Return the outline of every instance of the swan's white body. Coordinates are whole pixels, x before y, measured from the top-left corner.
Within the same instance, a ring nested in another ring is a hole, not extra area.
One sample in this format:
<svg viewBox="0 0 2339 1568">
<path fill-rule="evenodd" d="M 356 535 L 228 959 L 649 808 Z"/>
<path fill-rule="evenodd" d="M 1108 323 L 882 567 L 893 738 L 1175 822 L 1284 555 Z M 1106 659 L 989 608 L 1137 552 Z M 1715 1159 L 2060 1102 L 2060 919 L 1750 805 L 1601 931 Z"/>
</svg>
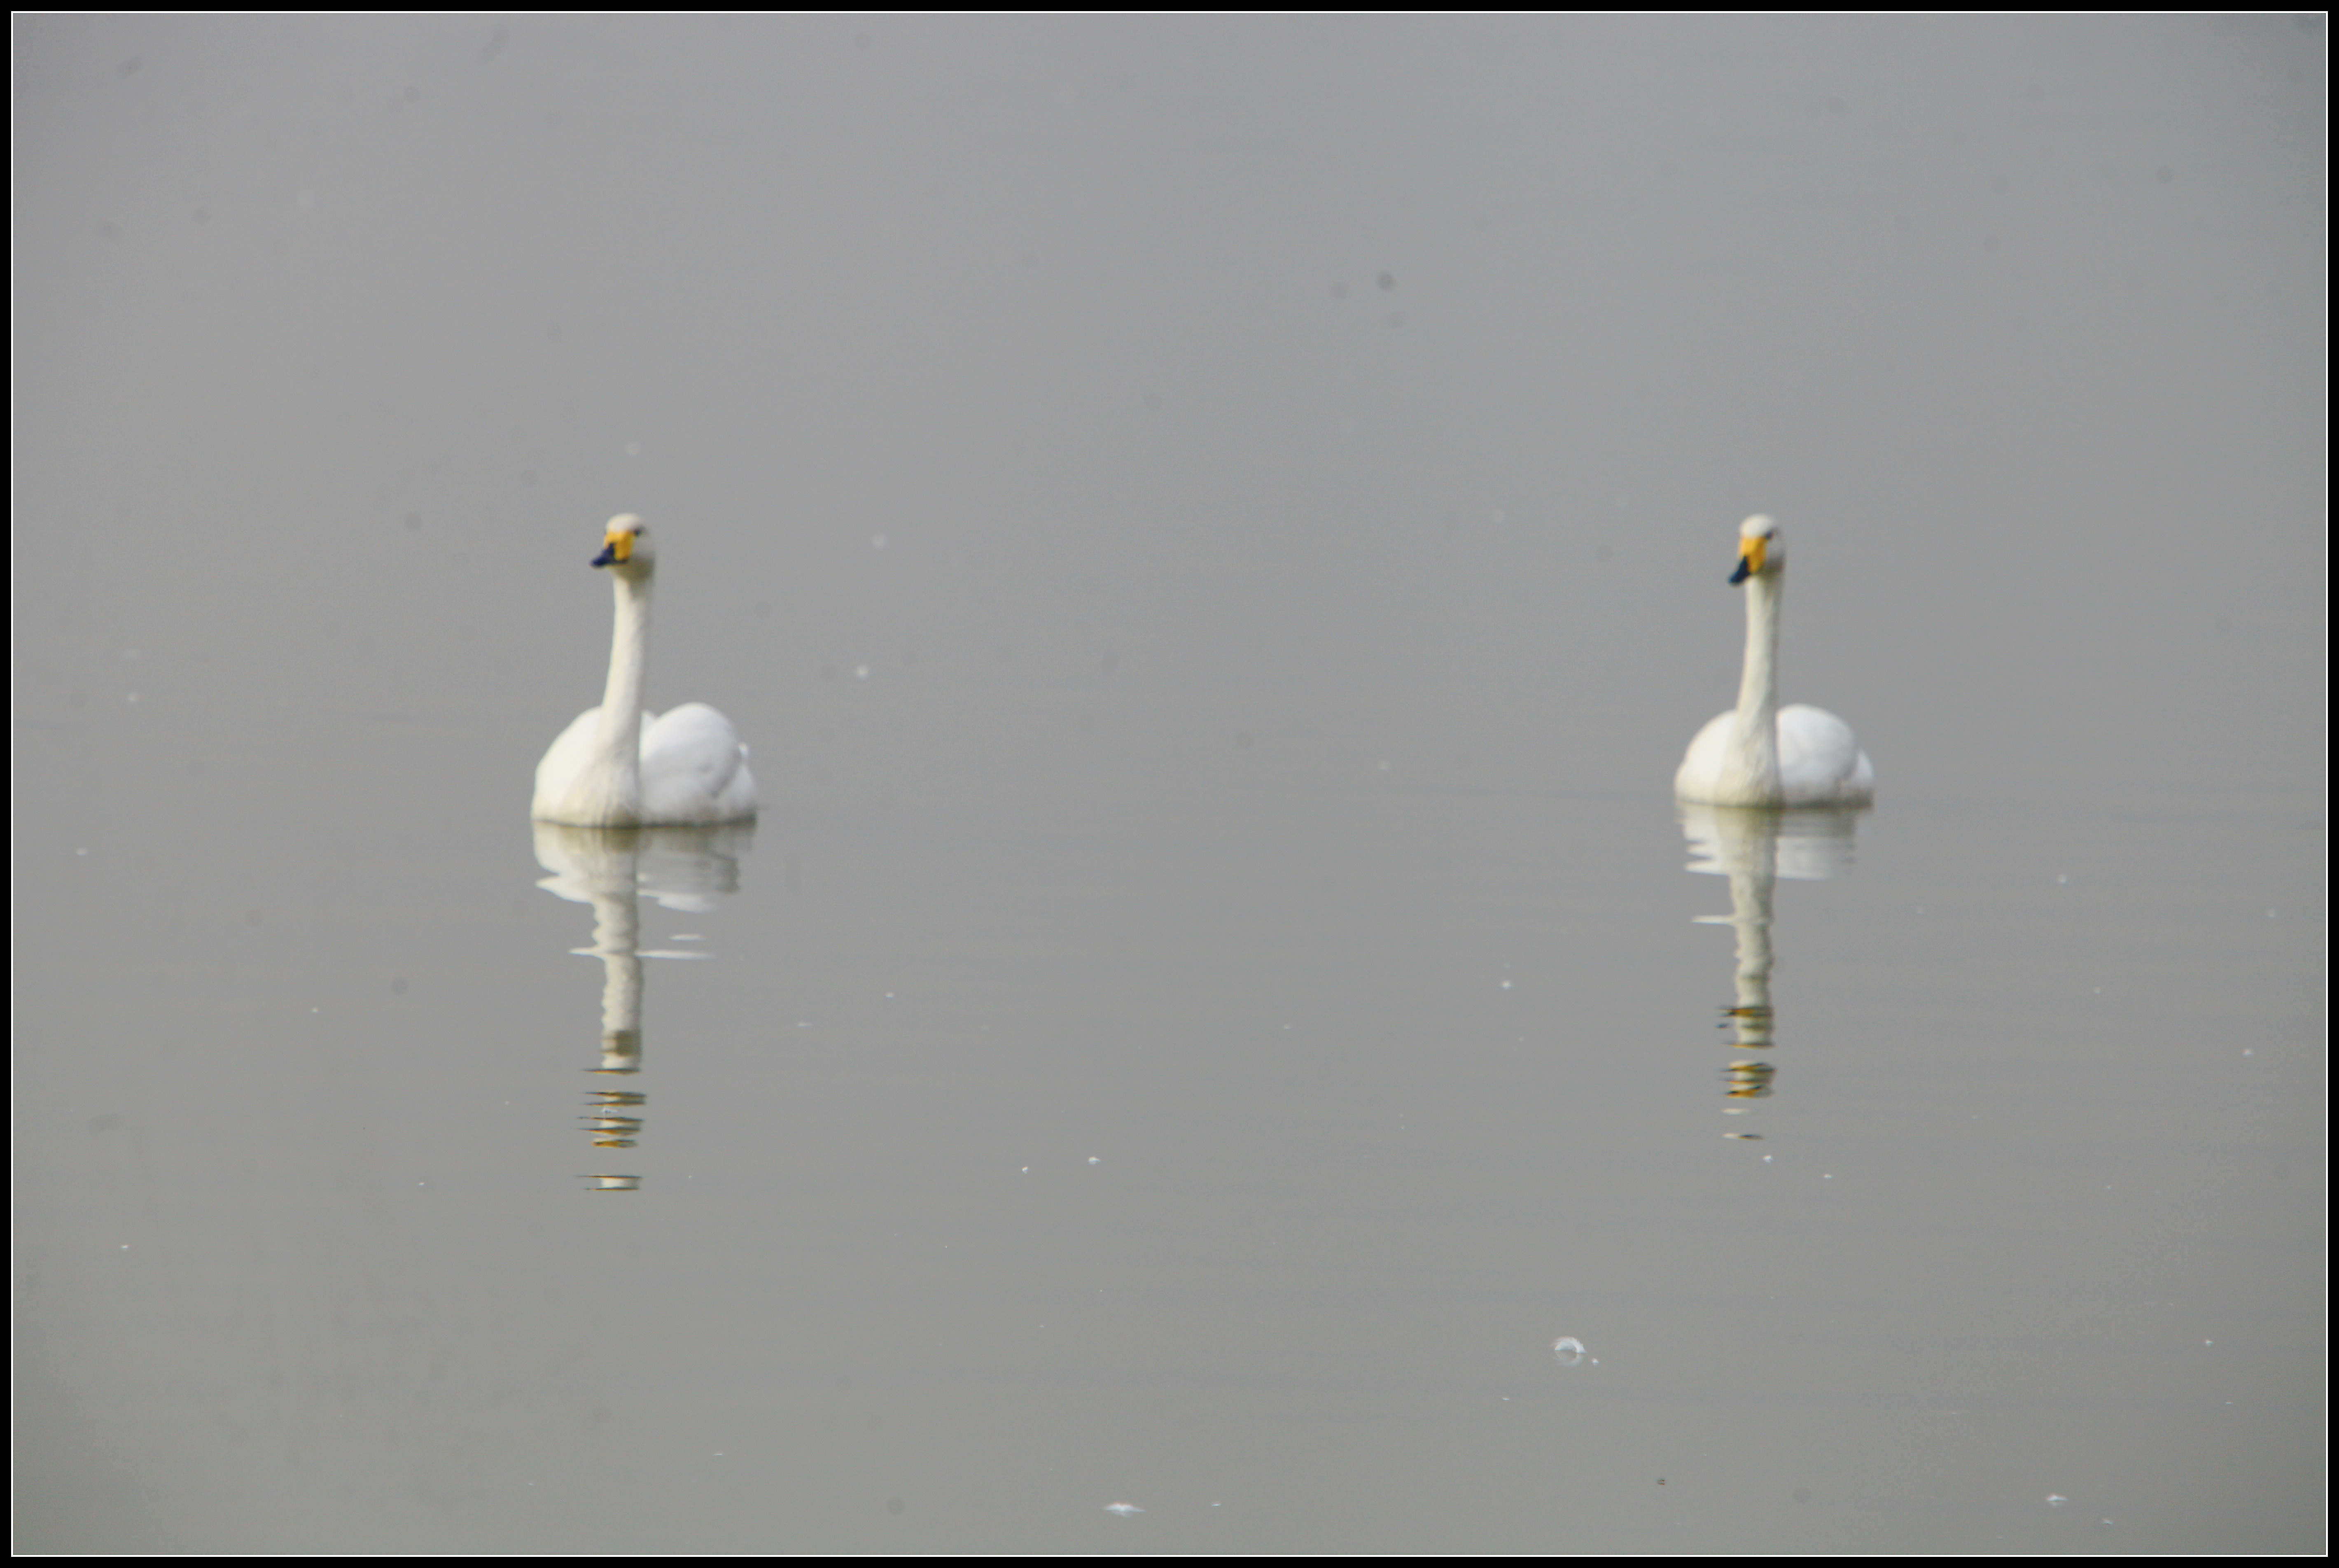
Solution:
<svg viewBox="0 0 2339 1568">
<path fill-rule="evenodd" d="M 1675 778 L 1676 797 L 1684 801 L 1731 806 L 1853 806 L 1868 804 L 1873 798 L 1874 771 L 1848 723 L 1830 713 L 1806 705 L 1778 705 L 1776 672 L 1784 553 L 1781 537 L 1771 518 L 1748 518 L 1740 529 L 1741 564 L 1732 582 L 1744 582 L 1749 621 L 1739 705 L 1707 723 L 1693 739 Z"/>
<path fill-rule="evenodd" d="M 728 718 L 708 705 L 691 702 L 658 716 L 641 708 L 646 659 L 651 583 L 655 562 L 638 518 L 627 513 L 610 520 L 602 554 L 592 563 L 612 572 L 617 620 L 603 704 L 580 715 L 558 736 L 538 763 L 531 815 L 538 821 L 593 827 L 706 824 L 744 821 L 756 814 L 756 798 L 746 749 Z"/>
</svg>

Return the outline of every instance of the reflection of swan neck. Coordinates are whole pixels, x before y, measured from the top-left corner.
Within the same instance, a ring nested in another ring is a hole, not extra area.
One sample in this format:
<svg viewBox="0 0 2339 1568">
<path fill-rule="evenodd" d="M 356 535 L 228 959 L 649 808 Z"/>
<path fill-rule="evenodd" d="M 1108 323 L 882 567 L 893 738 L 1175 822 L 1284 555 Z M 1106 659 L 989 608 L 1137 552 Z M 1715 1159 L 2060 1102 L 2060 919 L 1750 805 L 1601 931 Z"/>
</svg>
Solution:
<svg viewBox="0 0 2339 1568">
<path fill-rule="evenodd" d="M 647 575 L 613 574 L 615 622 L 609 669 L 601 708 L 597 764 L 607 769 L 628 817 L 638 812 L 640 798 L 640 737 L 648 639 L 650 584 Z"/>
<path fill-rule="evenodd" d="M 1780 637 L 1780 599 L 1782 574 L 1775 569 L 1752 575 L 1746 582 L 1747 636 L 1733 741 L 1746 775 L 1768 784 L 1762 798 L 1776 799 L 1779 793 L 1777 665 Z"/>
<path fill-rule="evenodd" d="M 1741 1043 L 1769 1044 L 1770 992 L 1768 983 L 1774 962 L 1772 937 L 1774 873 L 1770 854 L 1765 853 L 1754 863 L 1731 873 L 1733 927 L 1736 937 L 1736 997 Z"/>
<path fill-rule="evenodd" d="M 620 891 L 595 895 L 593 902 L 596 914 L 595 948 L 606 965 L 602 1011 L 603 1050 L 602 1072 L 632 1072 L 639 1070 L 643 963 L 639 955 L 639 910 L 631 885 Z"/>
</svg>

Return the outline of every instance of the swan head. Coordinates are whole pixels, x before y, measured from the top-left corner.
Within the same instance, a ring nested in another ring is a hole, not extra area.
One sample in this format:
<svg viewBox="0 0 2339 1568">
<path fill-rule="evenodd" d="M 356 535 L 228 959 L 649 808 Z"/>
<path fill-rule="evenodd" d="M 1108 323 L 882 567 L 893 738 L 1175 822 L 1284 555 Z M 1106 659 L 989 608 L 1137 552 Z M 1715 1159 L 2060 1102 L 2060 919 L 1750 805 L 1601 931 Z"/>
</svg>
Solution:
<svg viewBox="0 0 2339 1568">
<path fill-rule="evenodd" d="M 1751 577 L 1766 574 L 1776 575 L 1783 567 L 1785 555 L 1782 537 L 1774 520 L 1767 515 L 1754 515 L 1746 518 L 1740 527 L 1740 561 L 1729 581 L 1735 586 Z"/>
<path fill-rule="evenodd" d="M 636 514 L 621 514 L 611 518 L 606 528 L 603 550 L 590 562 L 595 567 L 608 567 L 617 576 L 634 580 L 646 579 L 654 568 L 655 557 L 646 538 L 646 527 Z"/>
</svg>

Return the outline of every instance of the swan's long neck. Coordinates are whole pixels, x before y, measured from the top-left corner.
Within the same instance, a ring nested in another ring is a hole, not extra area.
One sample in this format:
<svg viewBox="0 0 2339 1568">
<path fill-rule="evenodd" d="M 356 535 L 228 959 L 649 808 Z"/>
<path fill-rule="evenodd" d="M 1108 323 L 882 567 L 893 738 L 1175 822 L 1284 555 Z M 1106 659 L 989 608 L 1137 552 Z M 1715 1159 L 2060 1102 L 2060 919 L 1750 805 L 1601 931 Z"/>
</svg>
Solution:
<svg viewBox="0 0 2339 1568">
<path fill-rule="evenodd" d="M 597 746 L 596 771 L 610 783 L 614 802 L 629 815 L 638 812 L 640 802 L 640 735 L 648 637 L 650 584 L 646 577 L 614 576 L 615 617 L 612 648 Z"/>
<path fill-rule="evenodd" d="M 1780 634 L 1780 600 L 1782 575 L 1775 571 L 1752 575 L 1746 583 L 1747 630 L 1743 667 L 1732 746 L 1734 769 L 1742 769 L 1745 777 L 1766 784 L 1773 796 L 1779 789 L 1777 664 Z"/>
</svg>

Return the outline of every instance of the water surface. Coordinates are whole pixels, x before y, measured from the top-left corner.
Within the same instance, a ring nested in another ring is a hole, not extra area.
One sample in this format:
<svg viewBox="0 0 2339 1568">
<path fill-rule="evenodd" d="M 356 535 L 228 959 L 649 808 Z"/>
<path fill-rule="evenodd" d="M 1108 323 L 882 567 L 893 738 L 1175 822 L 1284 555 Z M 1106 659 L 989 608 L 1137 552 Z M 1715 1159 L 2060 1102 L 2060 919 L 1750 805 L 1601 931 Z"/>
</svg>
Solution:
<svg viewBox="0 0 2339 1568">
<path fill-rule="evenodd" d="M 271 21 L 43 17 L 17 25 L 16 1544 L 28 1551 L 2302 1551 L 2324 1534 L 2324 41 L 2320 19 Z M 604 518 L 631 508 L 661 541 L 650 701 L 714 701 L 752 741 L 766 808 L 751 833 L 547 836 L 525 821 L 535 757 L 601 686 L 608 588 L 587 565 Z M 1667 790 L 1682 745 L 1736 690 L 1735 524 L 1760 509 L 1789 531 L 1783 694 L 1846 715 L 1878 765 L 1877 809 L 1841 821 L 1683 818 Z"/>
</svg>

